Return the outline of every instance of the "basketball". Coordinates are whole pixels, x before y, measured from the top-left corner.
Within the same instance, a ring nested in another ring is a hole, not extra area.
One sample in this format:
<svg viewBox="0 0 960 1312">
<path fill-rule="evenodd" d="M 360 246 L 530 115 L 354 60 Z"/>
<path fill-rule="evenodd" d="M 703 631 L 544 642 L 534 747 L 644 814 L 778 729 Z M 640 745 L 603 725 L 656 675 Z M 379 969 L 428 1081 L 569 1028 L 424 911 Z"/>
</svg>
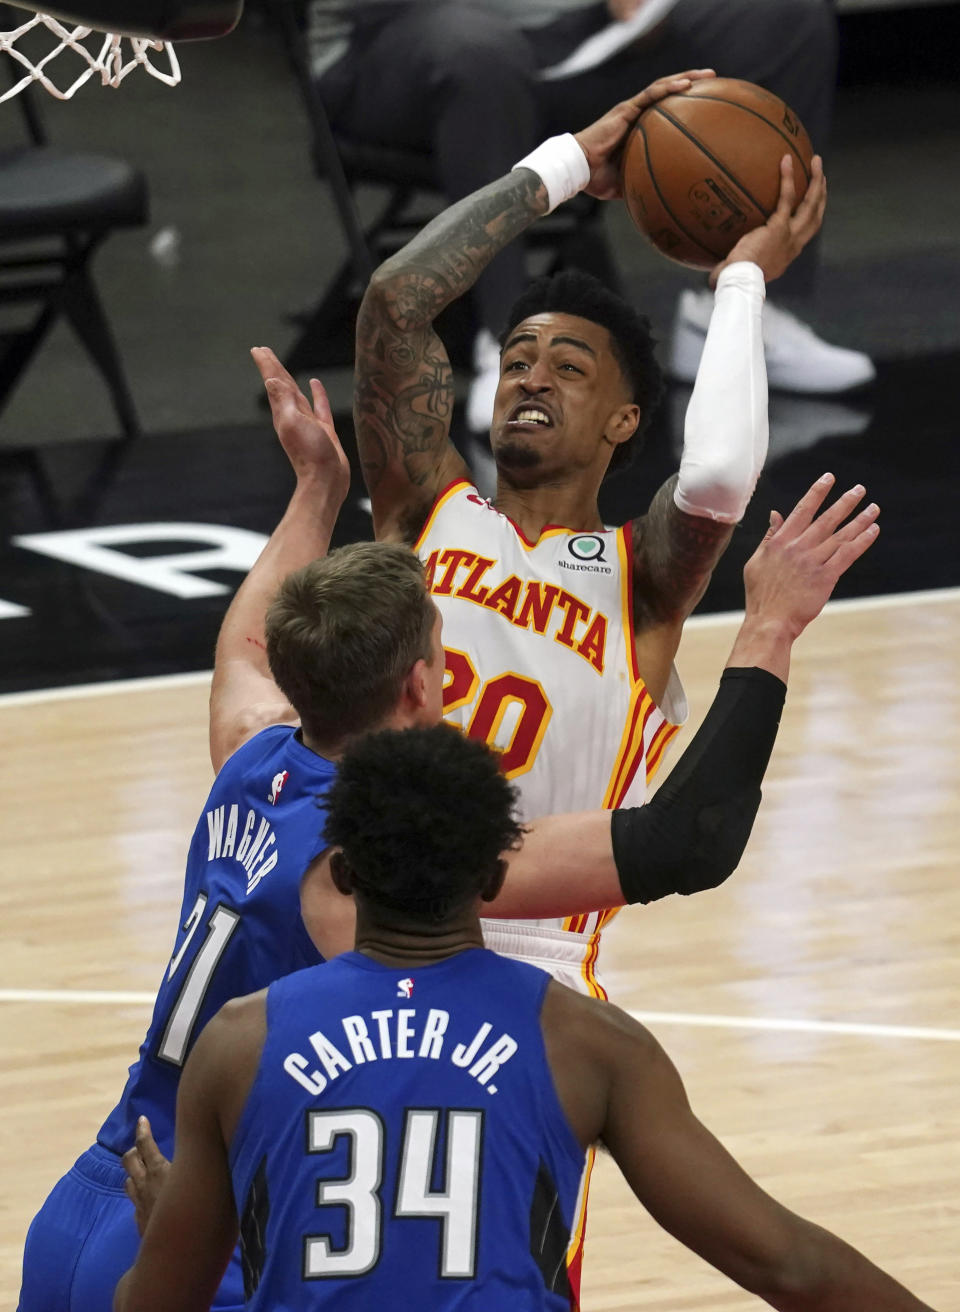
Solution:
<svg viewBox="0 0 960 1312">
<path fill-rule="evenodd" d="M 764 223 L 776 207 L 780 184 L 779 160 L 789 152 L 793 158 L 797 201 L 801 200 L 811 176 L 812 144 L 799 119 L 783 101 L 760 86 L 738 79 L 713 78 L 693 83 L 687 92 L 668 96 L 643 112 L 628 137 L 622 160 L 622 187 L 625 203 L 636 226 L 664 256 L 690 267 L 707 270 L 724 258 L 743 234 Z"/>
</svg>

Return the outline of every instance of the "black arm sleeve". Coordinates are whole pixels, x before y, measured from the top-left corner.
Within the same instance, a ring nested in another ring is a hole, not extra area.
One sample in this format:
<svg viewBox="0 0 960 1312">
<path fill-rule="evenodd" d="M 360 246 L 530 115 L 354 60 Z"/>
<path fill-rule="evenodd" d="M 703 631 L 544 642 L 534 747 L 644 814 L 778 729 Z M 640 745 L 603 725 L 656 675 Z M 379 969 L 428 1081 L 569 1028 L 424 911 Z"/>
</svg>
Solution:
<svg viewBox="0 0 960 1312">
<path fill-rule="evenodd" d="M 773 748 L 786 693 L 785 683 L 768 672 L 754 667 L 725 669 L 717 694 L 701 726 L 667 780 L 648 804 L 614 811 L 611 822 L 612 848 L 626 903 L 648 903 L 672 893 L 688 894 L 718 886 L 736 869 L 746 846 L 761 798 L 761 783 Z"/>
</svg>

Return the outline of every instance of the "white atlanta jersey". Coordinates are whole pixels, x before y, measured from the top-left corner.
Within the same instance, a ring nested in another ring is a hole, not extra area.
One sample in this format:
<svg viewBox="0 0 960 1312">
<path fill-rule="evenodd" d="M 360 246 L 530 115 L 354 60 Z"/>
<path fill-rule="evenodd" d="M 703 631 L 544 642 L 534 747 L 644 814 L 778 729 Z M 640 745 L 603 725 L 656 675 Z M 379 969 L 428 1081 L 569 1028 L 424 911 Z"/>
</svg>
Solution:
<svg viewBox="0 0 960 1312">
<path fill-rule="evenodd" d="M 686 716 L 686 702 L 674 671 L 661 709 L 654 703 L 637 670 L 632 625 L 632 555 L 630 527 L 585 534 L 549 525 L 533 543 L 466 480 L 455 481 L 439 496 L 416 544 L 433 597 L 442 615 L 446 658 L 444 717 L 501 750 L 504 773 L 519 787 L 523 817 L 640 804 L 667 746 Z M 599 929 L 613 917 L 610 911 L 536 923 L 537 957 L 567 982 L 594 993 L 593 970 Z M 488 946 L 531 961 L 530 922 L 484 922 Z"/>
</svg>

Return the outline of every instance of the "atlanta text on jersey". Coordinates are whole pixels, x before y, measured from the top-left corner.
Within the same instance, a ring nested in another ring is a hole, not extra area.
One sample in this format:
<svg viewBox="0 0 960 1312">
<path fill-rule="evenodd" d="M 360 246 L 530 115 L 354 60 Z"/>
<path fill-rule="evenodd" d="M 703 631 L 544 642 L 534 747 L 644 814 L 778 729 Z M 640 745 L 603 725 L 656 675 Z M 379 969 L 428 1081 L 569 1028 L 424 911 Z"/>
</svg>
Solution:
<svg viewBox="0 0 960 1312">
<path fill-rule="evenodd" d="M 432 552 L 425 565 L 428 587 L 434 595 L 453 596 L 486 608 L 499 615 L 517 627 L 548 636 L 577 653 L 602 674 L 604 667 L 608 621 L 606 616 L 558 585 L 537 580 L 521 580 L 515 573 L 498 583 L 483 584 L 482 579 L 498 564 L 495 560 L 464 549 L 452 548 Z"/>
</svg>

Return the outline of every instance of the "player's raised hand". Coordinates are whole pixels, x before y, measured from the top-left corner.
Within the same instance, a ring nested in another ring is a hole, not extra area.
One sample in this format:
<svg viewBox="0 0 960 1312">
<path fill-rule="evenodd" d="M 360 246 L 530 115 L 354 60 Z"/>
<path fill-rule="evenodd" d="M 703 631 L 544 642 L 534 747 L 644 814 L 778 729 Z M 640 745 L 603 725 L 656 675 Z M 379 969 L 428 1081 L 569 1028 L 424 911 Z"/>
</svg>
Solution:
<svg viewBox="0 0 960 1312">
<path fill-rule="evenodd" d="M 693 82 L 717 75 L 713 69 L 696 69 L 658 79 L 636 95 L 616 105 L 598 120 L 575 135 L 587 158 L 591 173 L 590 180 L 585 190 L 598 199 L 613 199 L 621 197 L 620 158 L 627 135 L 641 113 L 651 105 L 669 95 L 685 92 Z"/>
<path fill-rule="evenodd" d="M 275 430 L 298 479 L 303 480 L 320 477 L 328 487 L 331 483 L 340 490 L 341 500 L 346 497 L 350 483 L 350 465 L 337 436 L 332 413 L 324 386 L 316 379 L 310 379 L 312 402 L 306 398 L 295 381 L 269 347 L 254 347 L 251 354 L 264 382 Z"/>
<path fill-rule="evenodd" d="M 822 224 L 827 198 L 826 182 L 821 156 L 814 155 L 811 166 L 811 178 L 801 201 L 797 203 L 797 190 L 793 157 L 785 154 L 780 163 L 781 182 L 778 204 L 767 222 L 742 236 L 725 259 L 711 270 L 709 282 L 714 287 L 722 269 L 738 261 L 749 261 L 760 265 L 767 283 L 781 275 L 819 230 Z"/>
<path fill-rule="evenodd" d="M 144 1234 L 152 1210 L 171 1165 L 160 1151 L 153 1138 L 148 1118 L 140 1115 L 137 1123 L 135 1145 L 123 1155 L 122 1161 L 127 1174 L 125 1190 L 135 1207 L 136 1222 L 140 1236 Z"/>
<path fill-rule="evenodd" d="M 854 516 L 853 512 L 865 496 L 865 489 L 859 484 L 843 494 L 818 515 L 835 482 L 833 474 L 825 474 L 809 489 L 786 519 L 772 511 L 770 528 L 744 569 L 747 619 L 783 628 L 794 640 L 825 605 L 841 575 L 875 542 L 880 530 L 876 522 L 880 508 L 872 502 Z"/>
</svg>

